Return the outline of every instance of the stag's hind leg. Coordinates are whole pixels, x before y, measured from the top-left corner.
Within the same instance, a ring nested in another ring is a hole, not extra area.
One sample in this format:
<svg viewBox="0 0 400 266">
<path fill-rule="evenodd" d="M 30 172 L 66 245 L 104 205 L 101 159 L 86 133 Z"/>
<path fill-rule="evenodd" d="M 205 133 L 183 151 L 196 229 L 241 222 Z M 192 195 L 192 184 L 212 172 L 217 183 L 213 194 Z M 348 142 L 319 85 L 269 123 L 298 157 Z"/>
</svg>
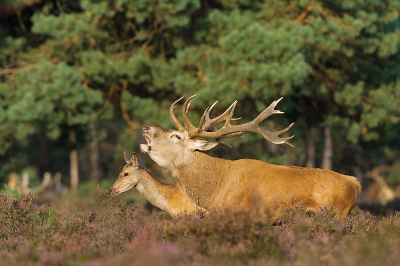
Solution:
<svg viewBox="0 0 400 266">
<path fill-rule="evenodd" d="M 337 196 L 335 202 L 336 203 L 334 207 L 336 208 L 337 213 L 337 217 L 341 218 L 342 219 L 346 219 L 352 209 L 354 205 L 359 192 L 357 191 L 357 187 L 355 186 L 347 186 L 342 190 L 342 194 Z"/>
<path fill-rule="evenodd" d="M 346 207 L 342 209 L 342 211 L 337 213 L 337 216 L 342 219 L 346 219 L 354 206 L 355 201 L 351 202 L 345 206 Z"/>
</svg>

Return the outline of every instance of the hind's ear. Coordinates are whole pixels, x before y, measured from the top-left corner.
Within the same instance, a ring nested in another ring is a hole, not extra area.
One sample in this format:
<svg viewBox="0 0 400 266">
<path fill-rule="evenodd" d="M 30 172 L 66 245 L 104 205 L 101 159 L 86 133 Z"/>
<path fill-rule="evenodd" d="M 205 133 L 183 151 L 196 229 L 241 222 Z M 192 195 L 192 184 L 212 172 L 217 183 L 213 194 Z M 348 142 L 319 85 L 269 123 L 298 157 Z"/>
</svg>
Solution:
<svg viewBox="0 0 400 266">
<path fill-rule="evenodd" d="M 135 154 L 137 153 L 133 153 L 131 156 L 131 164 L 136 167 L 139 165 L 139 160 L 137 155 Z"/>
<path fill-rule="evenodd" d="M 132 157 L 129 157 L 126 153 L 125 151 L 124 153 L 124 157 L 127 164 L 131 164 L 132 163 L 131 158 Z"/>
</svg>

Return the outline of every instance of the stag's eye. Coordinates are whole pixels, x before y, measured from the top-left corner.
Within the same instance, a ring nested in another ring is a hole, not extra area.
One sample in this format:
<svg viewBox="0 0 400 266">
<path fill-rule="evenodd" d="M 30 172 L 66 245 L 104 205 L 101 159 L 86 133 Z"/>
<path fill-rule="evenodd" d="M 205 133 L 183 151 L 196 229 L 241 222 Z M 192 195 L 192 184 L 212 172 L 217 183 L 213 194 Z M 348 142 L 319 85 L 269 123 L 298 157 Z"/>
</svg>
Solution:
<svg viewBox="0 0 400 266">
<path fill-rule="evenodd" d="M 124 173 L 124 176 L 128 176 L 128 173 Z"/>
<path fill-rule="evenodd" d="M 181 138 L 179 135 L 175 134 L 174 134 L 170 136 L 171 139 L 174 138 L 178 139 L 179 141 Z"/>
<path fill-rule="evenodd" d="M 170 138 L 173 143 L 177 143 L 176 144 L 181 142 L 183 138 L 184 137 L 179 134 L 172 134 L 171 133 Z"/>
</svg>

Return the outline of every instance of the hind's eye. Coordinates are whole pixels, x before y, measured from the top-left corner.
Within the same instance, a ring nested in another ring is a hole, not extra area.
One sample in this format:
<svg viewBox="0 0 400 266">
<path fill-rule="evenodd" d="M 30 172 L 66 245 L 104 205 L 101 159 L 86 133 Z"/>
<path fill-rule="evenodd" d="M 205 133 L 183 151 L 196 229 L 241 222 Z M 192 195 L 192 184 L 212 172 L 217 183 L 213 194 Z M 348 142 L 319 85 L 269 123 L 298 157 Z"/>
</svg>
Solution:
<svg viewBox="0 0 400 266">
<path fill-rule="evenodd" d="M 181 139 L 181 137 L 177 135 L 174 136 L 178 139 Z"/>
<path fill-rule="evenodd" d="M 124 173 L 124 176 L 128 176 L 128 173 Z"/>
</svg>

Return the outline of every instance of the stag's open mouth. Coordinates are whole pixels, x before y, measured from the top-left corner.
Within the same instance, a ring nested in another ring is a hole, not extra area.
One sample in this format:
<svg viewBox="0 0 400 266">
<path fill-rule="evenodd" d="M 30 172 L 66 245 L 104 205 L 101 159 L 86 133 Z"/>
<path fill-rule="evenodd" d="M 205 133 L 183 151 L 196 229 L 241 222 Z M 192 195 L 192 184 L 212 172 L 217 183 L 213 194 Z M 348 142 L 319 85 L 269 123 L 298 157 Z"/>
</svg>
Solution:
<svg viewBox="0 0 400 266">
<path fill-rule="evenodd" d="M 152 143 L 150 139 L 151 138 L 149 138 L 146 136 L 144 136 L 147 142 L 147 144 L 141 144 L 140 146 L 141 150 L 143 153 L 147 153 L 151 151 L 151 147 Z"/>
<path fill-rule="evenodd" d="M 146 136 L 144 136 L 147 142 L 147 146 L 151 146 L 152 144 L 151 140 Z"/>
</svg>

